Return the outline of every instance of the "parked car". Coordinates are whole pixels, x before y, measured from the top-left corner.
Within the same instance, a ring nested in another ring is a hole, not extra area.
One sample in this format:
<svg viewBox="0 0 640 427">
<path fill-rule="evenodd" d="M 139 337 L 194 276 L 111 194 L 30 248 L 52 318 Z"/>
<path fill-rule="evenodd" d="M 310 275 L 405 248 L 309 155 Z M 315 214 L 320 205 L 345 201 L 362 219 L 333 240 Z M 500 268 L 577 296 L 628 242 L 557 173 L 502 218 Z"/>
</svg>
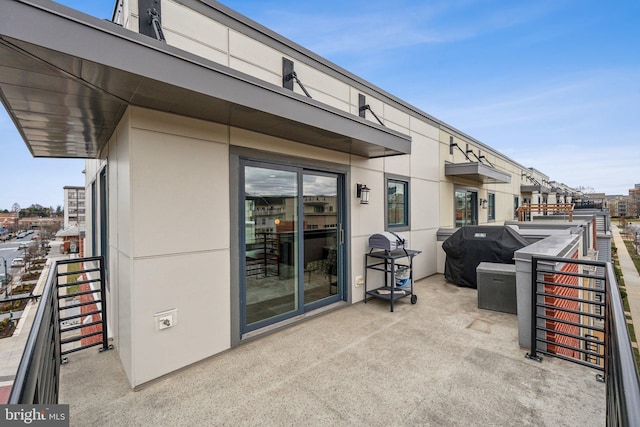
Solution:
<svg viewBox="0 0 640 427">
<path fill-rule="evenodd" d="M 11 267 L 23 267 L 25 266 L 25 262 L 24 258 L 18 257 L 16 258 L 14 258 L 11 263 Z"/>
<path fill-rule="evenodd" d="M 16 236 L 17 239 L 20 239 L 26 236 L 26 233 L 24 232 L 19 232 Z"/>
</svg>

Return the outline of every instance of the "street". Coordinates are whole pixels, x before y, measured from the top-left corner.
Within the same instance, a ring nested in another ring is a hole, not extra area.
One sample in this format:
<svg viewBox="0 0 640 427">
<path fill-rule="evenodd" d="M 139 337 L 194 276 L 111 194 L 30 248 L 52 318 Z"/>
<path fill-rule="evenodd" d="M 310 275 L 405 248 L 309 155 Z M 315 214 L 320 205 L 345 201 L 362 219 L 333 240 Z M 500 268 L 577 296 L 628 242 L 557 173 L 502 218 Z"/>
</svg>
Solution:
<svg viewBox="0 0 640 427">
<path fill-rule="evenodd" d="M 14 258 L 19 257 L 25 257 L 25 249 L 18 250 L 20 243 L 30 243 L 32 239 L 37 233 L 34 233 L 20 239 L 13 239 L 8 242 L 4 242 L 0 243 L 0 274 L 5 274 L 2 257 L 6 262 L 7 273 L 11 274 L 17 272 L 20 267 L 16 267 L 12 268 L 11 264 Z"/>
</svg>

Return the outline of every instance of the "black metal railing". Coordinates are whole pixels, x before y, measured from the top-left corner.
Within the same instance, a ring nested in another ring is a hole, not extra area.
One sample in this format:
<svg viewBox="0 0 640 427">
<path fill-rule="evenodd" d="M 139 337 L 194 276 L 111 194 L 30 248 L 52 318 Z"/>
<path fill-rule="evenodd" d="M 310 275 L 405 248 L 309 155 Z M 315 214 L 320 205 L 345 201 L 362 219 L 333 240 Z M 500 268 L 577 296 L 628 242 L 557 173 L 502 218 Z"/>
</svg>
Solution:
<svg viewBox="0 0 640 427">
<path fill-rule="evenodd" d="M 574 202 L 574 209 L 580 210 L 581 209 L 598 209 L 602 210 L 604 208 L 605 204 L 603 200 L 599 199 L 594 199 L 596 200 L 583 200 Z"/>
<path fill-rule="evenodd" d="M 8 400 L 8 404 L 54 404 L 58 402 L 60 365 L 64 360 L 62 356 L 71 352 L 102 344 L 102 350 L 113 348 L 108 343 L 106 321 L 104 270 L 103 257 L 92 257 L 58 261 L 51 265 L 35 316 Z M 60 299 L 89 294 L 100 293 L 100 299 L 92 302 L 71 304 L 81 311 L 81 307 L 99 304 L 100 311 L 91 310 L 68 316 L 60 316 L 60 313 L 70 309 L 69 305 L 61 307 Z M 89 345 L 81 345 L 63 351 L 63 345 L 96 335 L 100 335 L 100 341 Z M 72 330 L 67 322 L 71 319 L 79 319 L 96 314 L 100 315 L 100 322 L 81 322 Z M 79 339 L 62 339 L 63 332 L 68 332 L 73 330 L 80 330 Z M 99 333 L 92 332 L 84 334 L 80 329 L 96 325 L 100 323 L 101 329 Z M 76 263 L 78 267 L 72 272 L 68 271 L 60 272 L 60 266 Z M 78 286 L 77 292 L 67 294 L 59 291 L 72 286 Z M 89 290 L 80 290 L 81 285 L 91 286 L 95 285 Z M 72 275 L 77 275 L 74 279 Z"/>
<path fill-rule="evenodd" d="M 105 275 L 103 257 L 90 257 L 86 258 L 57 261 L 56 269 L 63 265 L 67 266 L 66 271 L 62 272 L 57 269 L 56 283 L 60 328 L 61 363 L 66 363 L 68 354 L 96 346 L 102 346 L 100 352 L 111 348 L 108 342 L 107 315 L 104 304 L 106 300 Z"/>
<path fill-rule="evenodd" d="M 531 296 L 532 300 L 531 331 L 531 352 L 526 354 L 528 358 L 541 361 L 540 353 L 577 363 L 599 371 L 598 378 L 606 383 L 607 426 L 640 426 L 640 382 L 629 335 L 620 294 L 611 263 L 552 257 L 534 257 L 532 261 Z"/>
<path fill-rule="evenodd" d="M 274 276 L 279 276 L 280 272 L 280 242 L 278 233 L 256 233 L 256 238 L 255 242 L 246 245 L 247 254 L 246 261 L 246 277 L 253 276 L 263 278 Z"/>
<path fill-rule="evenodd" d="M 55 268 L 50 268 L 47 279 L 39 304 L 14 381 L 8 402 L 10 404 L 22 404 L 39 403 L 46 404 L 58 402 L 58 398 L 60 363 L 60 339 L 57 302 L 55 295 Z"/>
</svg>

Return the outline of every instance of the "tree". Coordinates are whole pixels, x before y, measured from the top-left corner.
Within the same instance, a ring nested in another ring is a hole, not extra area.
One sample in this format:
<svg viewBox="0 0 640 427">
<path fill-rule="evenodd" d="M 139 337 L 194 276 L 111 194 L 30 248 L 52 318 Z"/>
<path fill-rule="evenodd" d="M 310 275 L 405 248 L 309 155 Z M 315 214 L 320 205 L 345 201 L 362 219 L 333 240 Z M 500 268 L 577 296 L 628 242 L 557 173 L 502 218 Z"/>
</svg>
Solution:
<svg viewBox="0 0 640 427">
<path fill-rule="evenodd" d="M 594 193 L 595 191 L 594 187 L 586 186 L 579 186 L 575 189 L 584 194 L 586 194 L 585 195 Z"/>
<path fill-rule="evenodd" d="M 11 210 L 14 214 L 15 222 L 15 227 L 14 232 L 17 232 L 19 228 L 19 216 L 21 208 L 19 204 L 18 203 L 14 203 L 12 206 Z"/>
</svg>

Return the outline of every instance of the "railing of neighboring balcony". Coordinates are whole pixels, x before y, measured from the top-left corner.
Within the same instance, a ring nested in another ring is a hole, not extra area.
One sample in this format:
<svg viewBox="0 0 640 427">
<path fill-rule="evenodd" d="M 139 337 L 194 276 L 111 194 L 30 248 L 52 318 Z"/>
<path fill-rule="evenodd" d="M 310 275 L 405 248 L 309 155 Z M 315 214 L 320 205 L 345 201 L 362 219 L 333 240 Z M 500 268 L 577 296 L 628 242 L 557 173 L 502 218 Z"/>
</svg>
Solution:
<svg viewBox="0 0 640 427">
<path fill-rule="evenodd" d="M 523 221 L 531 220 L 531 214 L 536 213 L 542 215 L 561 215 L 567 218 L 568 222 L 573 220 L 573 214 L 574 204 L 569 203 L 553 204 L 549 204 L 545 203 L 541 204 L 532 204 L 526 203 L 517 208 L 518 220 Z"/>
<path fill-rule="evenodd" d="M 620 294 L 611 263 L 552 257 L 534 257 L 532 259 L 532 303 L 531 352 L 527 354 L 528 358 L 541 361 L 540 353 L 580 364 L 599 371 L 598 378 L 606 382 L 607 426 L 640 426 L 640 382 L 629 335 Z"/>
<path fill-rule="evenodd" d="M 593 199 L 591 200 L 584 200 L 578 201 L 574 203 L 574 209 L 578 210 L 581 209 L 596 209 L 601 210 L 604 208 L 605 204 L 603 200 L 601 199 Z"/>
<path fill-rule="evenodd" d="M 101 351 L 112 348 L 108 342 L 106 322 L 104 261 L 102 257 L 72 259 L 54 262 L 50 269 L 20 363 L 16 375 L 9 398 L 8 404 L 54 404 L 58 402 L 60 364 L 65 360 L 63 356 L 70 353 L 91 347 L 101 345 Z M 64 333 L 71 335 L 65 338 Z"/>
</svg>

